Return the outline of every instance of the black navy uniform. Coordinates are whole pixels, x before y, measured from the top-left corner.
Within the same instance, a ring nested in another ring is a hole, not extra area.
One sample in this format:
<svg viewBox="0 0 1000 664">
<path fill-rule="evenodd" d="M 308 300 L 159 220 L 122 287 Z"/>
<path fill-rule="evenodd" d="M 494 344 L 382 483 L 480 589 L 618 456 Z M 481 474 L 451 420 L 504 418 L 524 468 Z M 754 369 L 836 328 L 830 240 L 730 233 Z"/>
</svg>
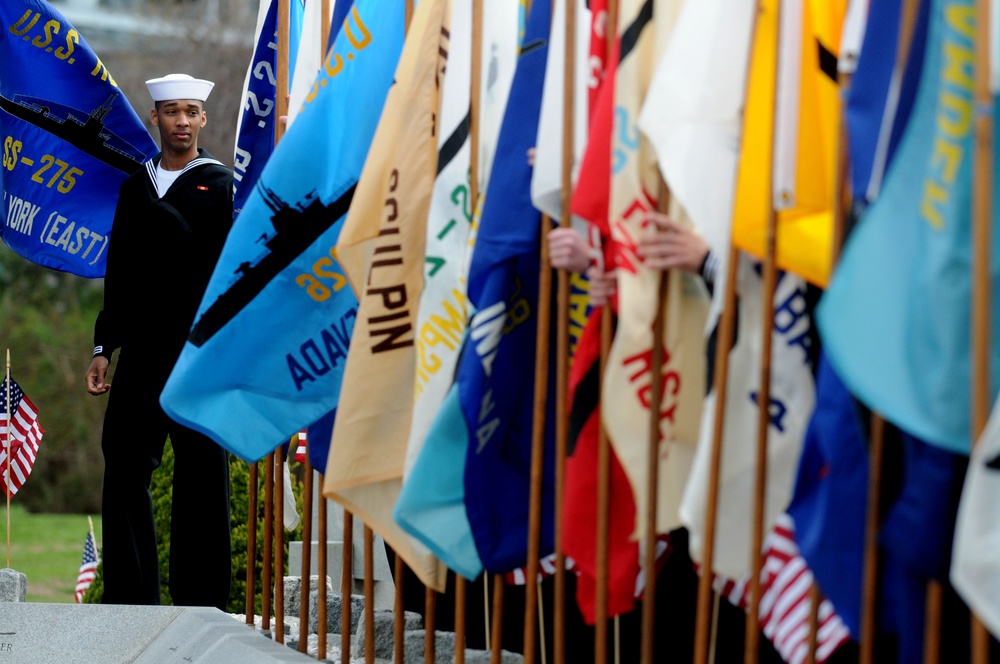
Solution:
<svg viewBox="0 0 1000 664">
<path fill-rule="evenodd" d="M 109 245 L 103 309 L 95 322 L 95 352 L 110 359 L 114 349 L 121 349 L 105 416 L 102 443 L 104 457 L 103 520 L 104 602 L 115 604 L 159 604 L 159 570 L 150 487 L 151 473 L 159 466 L 168 433 L 175 453 L 170 539 L 169 589 L 175 605 L 226 607 L 232 578 L 229 503 L 228 456 L 214 441 L 169 419 L 159 405 L 159 396 L 181 350 L 232 223 L 232 171 L 199 148 L 199 156 L 188 164 L 162 197 L 156 193 L 156 167 L 162 155 L 156 157 L 122 183 Z"/>
</svg>

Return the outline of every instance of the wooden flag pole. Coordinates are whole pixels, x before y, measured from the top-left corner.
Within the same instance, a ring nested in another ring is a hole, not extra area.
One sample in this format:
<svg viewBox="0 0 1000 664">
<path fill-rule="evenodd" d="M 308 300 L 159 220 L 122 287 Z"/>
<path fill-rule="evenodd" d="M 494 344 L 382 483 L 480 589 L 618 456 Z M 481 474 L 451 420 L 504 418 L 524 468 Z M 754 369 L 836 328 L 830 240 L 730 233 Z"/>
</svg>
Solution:
<svg viewBox="0 0 1000 664">
<path fill-rule="evenodd" d="M 255 618 L 255 584 L 257 521 L 258 499 L 258 462 L 249 464 L 247 528 L 248 527 L 246 554 L 245 622 L 249 626 L 254 626 Z"/>
<path fill-rule="evenodd" d="M 323 61 L 325 55 L 331 27 L 330 4 L 330 0 L 321 0 L 321 11 L 322 21 L 321 25 L 320 54 L 320 61 Z"/>
<path fill-rule="evenodd" d="M 718 501 L 728 388 L 729 360 L 736 325 L 736 291 L 740 252 L 730 240 L 726 262 L 726 272 L 715 352 L 713 386 L 716 397 L 706 492 L 704 541 L 702 548 L 702 567 L 698 585 L 695 638 L 695 664 L 708 664 L 710 656 L 714 659 L 714 627 L 713 594 L 714 554 L 718 516 Z M 747 59 L 747 81 L 753 60 L 753 50 L 758 20 L 758 12 L 754 12 L 750 31 L 751 37 L 751 47 Z M 749 94 L 749 83 L 744 92 L 744 107 Z"/>
<path fill-rule="evenodd" d="M 840 119 L 838 128 L 836 181 L 834 185 L 833 216 L 833 235 L 831 245 L 831 265 L 836 265 L 844 242 L 847 212 L 850 208 L 850 183 L 848 174 L 850 165 L 847 118 L 847 94 L 851 87 L 852 72 L 838 72 Z M 814 578 L 810 594 L 809 636 L 806 664 L 815 664 L 818 645 L 818 632 L 820 627 L 819 610 L 823 597 L 821 589 Z"/>
<path fill-rule="evenodd" d="M 610 477 L 611 455 L 610 442 L 599 411 L 598 438 L 598 451 L 596 547 L 596 561 L 597 573 L 595 595 L 595 664 L 605 664 L 607 660 L 608 636 L 609 545 L 610 515 Z M 613 335 L 611 301 L 602 306 L 600 322 L 600 363 L 599 368 L 600 384 L 602 387 Z M 606 68 L 615 59 L 618 17 L 618 0 L 608 0 L 605 31 L 605 58 Z M 619 641 L 615 639 L 615 654 L 619 653 Z M 600 410 L 603 398 L 597 403 Z"/>
<path fill-rule="evenodd" d="M 290 14 L 289 0 L 278 0 L 277 53 L 275 106 L 275 117 L 288 116 L 289 96 L 289 74 Z M 278 121 L 275 125 L 275 145 L 279 142 L 283 136 L 286 128 L 286 124 Z"/>
<path fill-rule="evenodd" d="M 492 647 L 491 643 L 492 631 L 491 611 L 490 600 L 489 574 L 485 573 L 482 576 L 484 596 L 483 594 L 484 601 L 485 635 L 485 642 L 486 650 L 492 652 Z"/>
<path fill-rule="evenodd" d="M 436 660 L 436 617 L 437 593 L 435 589 L 425 585 L 425 664 L 434 664 Z"/>
<path fill-rule="evenodd" d="M 318 574 L 317 597 L 318 660 L 323 660 L 327 658 L 327 633 L 328 629 L 327 620 L 327 500 L 322 492 L 324 473 L 318 473 L 319 484 L 317 518 L 317 549 L 317 570 Z M 342 601 L 342 607 L 346 604 Z M 349 650 L 348 654 L 346 656 L 349 660 Z M 345 603 L 349 606 L 349 602 Z"/>
<path fill-rule="evenodd" d="M 536 337 L 536 349 L 533 404 L 529 510 L 523 644 L 523 653 L 525 664 L 535 664 L 536 624 L 538 609 L 536 594 L 539 567 L 545 434 L 549 353 L 550 320 L 552 304 L 552 271 L 547 242 L 547 233 L 551 225 L 551 219 L 543 214 L 539 229 L 540 257 Z M 530 15 L 530 1 L 524 13 Z"/>
<path fill-rule="evenodd" d="M 554 664 L 565 664 L 566 593 L 566 559 L 562 535 L 568 446 L 568 393 L 570 353 L 569 328 L 570 273 L 565 269 L 559 269 L 557 275 L 557 321 L 555 411 L 555 474 L 554 539 L 555 563 L 553 616 Z M 566 4 L 563 82 L 562 137 L 560 203 L 560 228 L 571 228 L 572 175 L 574 156 L 576 29 L 577 0 L 563 0 Z M 543 662 L 545 653 L 543 646 Z"/>
<path fill-rule="evenodd" d="M 474 220 L 479 217 L 479 143 L 482 73 L 483 5 L 483 0 L 472 0 L 471 31 L 470 100 L 470 122 L 469 129 L 470 141 L 469 184 Z M 467 596 L 466 579 L 460 574 L 455 574 L 455 609 L 454 616 L 455 643 L 454 654 L 455 664 L 465 664 L 466 632 L 466 616 Z M 489 637 L 488 620 L 488 586 L 485 595 L 487 603 L 485 614 L 487 623 L 486 628 L 487 650 Z"/>
<path fill-rule="evenodd" d="M 265 456 L 264 466 L 265 470 L 264 523 L 263 543 L 264 547 L 263 556 L 262 581 L 262 628 L 265 632 L 270 630 L 271 602 L 272 592 L 272 577 L 273 527 L 274 473 L 274 451 Z"/>
<path fill-rule="evenodd" d="M 866 514 L 865 549 L 864 556 L 860 651 L 858 664 L 873 664 L 875 643 L 878 576 L 878 538 L 881 484 L 884 454 L 884 420 L 877 414 L 873 413 L 871 417 L 869 463 L 869 477 Z"/>
<path fill-rule="evenodd" d="M 990 0 L 977 0 L 976 57 L 975 87 L 976 91 L 975 146 L 973 174 L 973 242 L 972 363 L 972 434 L 973 446 L 979 440 L 989 418 L 990 378 L 991 374 L 990 351 L 991 333 L 990 324 L 992 295 L 990 275 L 992 230 L 991 225 L 994 146 L 994 131 L 993 122 L 994 102 L 990 84 L 990 26 L 997 17 L 991 15 Z M 990 658 L 990 636 L 983 623 L 973 614 L 972 619 L 972 664 L 986 664 Z"/>
<path fill-rule="evenodd" d="M 284 479 L 286 446 L 283 444 L 276 449 L 275 456 L 275 466 L 274 470 L 276 482 L 274 495 L 275 501 L 275 525 L 274 530 L 275 542 L 274 557 L 275 561 L 274 582 L 274 595 L 275 631 L 274 640 L 278 643 L 284 643 L 284 485 Z"/>
<path fill-rule="evenodd" d="M 754 664 L 758 661 L 760 640 L 759 613 L 762 586 L 760 576 L 763 565 L 763 549 L 768 461 L 768 441 L 770 425 L 772 338 L 774 323 L 774 297 L 777 279 L 777 214 L 772 193 L 768 210 L 761 294 L 762 318 L 762 338 L 760 384 L 758 391 L 757 450 L 755 474 L 754 514 L 751 526 L 750 605 L 746 623 L 744 660 L 749 664 Z M 773 100 L 772 119 L 772 147 L 769 162 L 766 166 L 766 191 L 774 192 L 775 141 L 777 134 L 775 125 L 781 60 L 781 0 L 775 3 L 776 19 L 775 40 L 776 54 L 775 63 L 776 87 Z"/>
<path fill-rule="evenodd" d="M 5 450 L 6 456 L 5 478 L 6 484 L 6 558 L 7 568 L 11 568 L 11 457 L 12 453 L 11 438 L 12 419 L 11 396 L 11 372 L 10 349 L 6 348 L 6 430 Z"/>
<path fill-rule="evenodd" d="M 367 664 L 374 664 L 374 605 L 375 601 L 374 594 L 374 565 L 373 561 L 374 553 L 374 534 L 369 525 L 365 524 L 364 529 L 364 594 L 365 598 L 364 617 L 366 631 L 365 638 L 365 658 Z"/>
<path fill-rule="evenodd" d="M 705 516 L 705 529 L 698 592 L 695 639 L 695 664 L 708 664 L 712 621 L 712 585 L 718 504 L 719 484 L 728 387 L 729 357 L 734 335 L 736 310 L 736 286 L 740 253 L 736 246 L 731 244 L 728 255 L 723 301 L 715 352 L 713 384 L 716 400 L 713 418 L 713 434 L 711 444 Z"/>
<path fill-rule="evenodd" d="M 298 651 L 306 654 L 308 645 L 309 610 L 311 583 L 311 554 L 312 534 L 313 476 L 314 472 L 307 452 L 303 463 L 304 471 L 303 500 L 303 514 L 301 566 L 301 581 L 299 599 L 300 608 L 299 613 L 299 640 Z M 292 444 L 297 444 L 298 435 L 292 437 Z M 320 583 L 321 592 L 325 592 L 325 583 Z"/>
<path fill-rule="evenodd" d="M 524 653 L 525 664 L 535 664 L 536 623 L 538 607 L 535 591 L 538 581 L 542 502 L 542 489 L 544 466 L 545 426 L 547 395 L 552 276 L 546 235 L 552 221 L 543 214 L 539 231 L 541 254 L 537 312 L 536 351 L 532 429 L 531 478 L 525 596 L 524 637 Z"/>
<path fill-rule="evenodd" d="M 878 594 L 878 533 L 880 522 L 880 496 L 883 473 L 885 422 L 878 413 L 872 413 L 870 420 L 869 449 L 869 470 L 866 511 L 865 547 L 864 551 L 861 626 L 859 664 L 873 664 L 875 656 L 876 617 Z M 919 7 L 919 0 L 902 0 L 899 29 L 892 85 L 898 88 L 905 72 Z"/>
<path fill-rule="evenodd" d="M 344 509 L 343 513 L 344 517 L 343 532 L 341 582 L 341 605 L 342 609 L 341 622 L 341 662 L 350 662 L 351 644 L 351 621 L 353 586 L 353 514 Z"/>
<path fill-rule="evenodd" d="M 491 626 L 491 664 L 501 664 L 502 646 L 503 613 L 504 593 L 504 579 L 502 574 L 495 574 L 493 582 L 493 606 Z"/>
<path fill-rule="evenodd" d="M 759 623 L 759 612 L 761 588 L 760 574 L 763 563 L 763 547 L 767 478 L 770 391 L 771 377 L 772 345 L 771 341 L 774 315 L 774 296 L 777 278 L 776 255 L 777 215 L 773 207 L 769 214 L 767 228 L 766 251 L 763 269 L 762 298 L 762 339 L 760 385 L 758 392 L 757 450 L 755 480 L 754 513 L 752 524 L 751 552 L 750 609 L 747 618 L 745 661 L 752 664 L 758 661 L 758 652 L 760 636 Z"/>
<path fill-rule="evenodd" d="M 455 582 L 455 608 L 454 625 L 456 642 L 455 647 L 454 660 L 455 664 L 464 664 L 465 660 L 466 626 L 466 618 L 465 614 L 467 589 L 465 579 L 461 575 L 456 573 L 454 576 Z M 397 661 L 402 662 L 401 658 Z"/>
<path fill-rule="evenodd" d="M 540 653 L 540 660 L 541 664 L 547 664 L 547 653 L 544 618 L 544 604 L 541 583 L 536 586 L 537 601 L 540 609 L 538 613 L 539 631 Z M 427 664 L 434 664 L 430 662 Z"/>
<path fill-rule="evenodd" d="M 656 311 L 653 327 L 650 407 L 649 412 L 647 450 L 647 476 L 645 542 L 643 567 L 645 574 L 645 586 L 643 591 L 642 632 L 642 648 L 641 661 L 645 664 L 653 664 L 656 626 L 656 574 L 658 495 L 661 440 L 661 428 L 663 389 L 664 334 L 666 322 L 665 305 L 670 274 L 667 270 L 658 275 L 656 298 Z M 658 209 L 662 213 L 669 211 L 670 193 L 665 183 L 661 182 Z"/>
<path fill-rule="evenodd" d="M 406 567 L 401 555 L 395 554 L 393 579 L 395 586 L 394 609 L 394 664 L 403 664 L 404 660 L 405 621 L 404 586 Z"/>
<path fill-rule="evenodd" d="M 274 505 L 274 487 L 275 455 L 273 451 L 265 457 L 266 474 L 265 479 L 264 553 L 262 576 L 262 629 L 267 632 L 270 628 L 272 568 Z M 275 104 L 277 117 L 287 113 L 288 48 L 289 36 L 289 11 L 288 0 L 278 0 L 278 20 L 277 39 L 279 47 L 277 53 Z M 275 125 L 275 146 L 279 142 L 283 134 L 283 126 L 280 122 Z M 279 638 L 283 639 L 283 625 L 278 624 L 278 630 L 282 633 Z"/>
</svg>

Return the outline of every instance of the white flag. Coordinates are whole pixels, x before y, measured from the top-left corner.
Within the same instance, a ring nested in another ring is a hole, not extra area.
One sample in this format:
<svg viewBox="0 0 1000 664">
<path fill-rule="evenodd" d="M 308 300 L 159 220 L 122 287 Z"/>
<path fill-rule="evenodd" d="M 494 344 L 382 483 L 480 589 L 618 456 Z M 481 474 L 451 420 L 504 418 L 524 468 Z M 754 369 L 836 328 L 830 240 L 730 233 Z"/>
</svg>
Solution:
<svg viewBox="0 0 1000 664">
<path fill-rule="evenodd" d="M 729 358 L 729 371 L 719 484 L 714 569 L 716 573 L 735 578 L 749 573 L 751 562 L 751 535 L 756 467 L 758 400 L 762 338 L 761 280 L 750 258 L 742 257 L 740 267 L 737 336 Z M 772 332 L 772 355 L 765 531 L 773 527 L 776 518 L 788 508 L 806 429 L 815 404 L 815 389 L 809 362 L 809 317 L 806 312 L 805 283 L 799 278 L 789 273 L 783 275 L 776 287 L 774 321 Z M 691 474 L 680 509 L 681 519 L 689 530 L 692 559 L 701 561 L 705 532 L 705 514 L 716 399 L 714 390 L 705 400 L 700 438 Z"/>
<path fill-rule="evenodd" d="M 417 360 L 414 404 L 404 472 L 404 481 L 419 454 L 428 431 L 452 382 L 469 316 L 465 285 L 469 261 L 473 213 L 469 177 L 470 159 L 471 7 L 469 2 L 454 2 L 452 6 L 448 66 L 443 86 L 440 128 L 438 136 L 438 172 L 434 184 L 427 222 L 424 286 L 419 305 L 416 340 Z"/>
<path fill-rule="evenodd" d="M 662 174 L 673 195 L 687 211 L 693 223 L 716 253 L 728 251 L 731 232 L 731 213 L 737 161 L 739 154 L 739 140 L 754 3 L 722 0 L 701 0 L 685 4 L 671 39 L 660 60 L 639 118 L 639 126 L 655 149 Z"/>
<path fill-rule="evenodd" d="M 561 218 L 562 171 L 565 53 L 566 0 L 556 0 L 548 51 L 531 188 L 532 204 L 540 211 L 556 221 Z M 589 42 L 591 29 L 591 15 L 581 0 L 572 0 L 576 5 L 576 21 L 574 71 L 573 161 L 571 178 L 574 182 L 586 144 L 588 125 Z"/>
<path fill-rule="evenodd" d="M 731 225 L 747 70 L 755 4 L 750 2 L 730 2 L 726 0 L 701 0 L 685 3 L 671 37 L 659 62 L 638 120 L 639 127 L 655 149 L 661 173 L 673 196 L 687 212 L 692 223 L 724 266 L 731 242 Z M 712 328 L 721 305 L 722 288 L 716 288 L 708 324 Z"/>
<path fill-rule="evenodd" d="M 958 510 L 950 574 L 951 582 L 961 597 L 994 636 L 1000 635 L 1000 523 L 997 508 L 1000 497 L 1000 404 L 998 399 L 986 428 L 972 452 Z"/>
<path fill-rule="evenodd" d="M 838 71 L 847 74 L 853 74 L 856 70 L 866 30 L 870 0 L 849 0 L 841 34 L 840 49 L 838 60 Z"/>
<path fill-rule="evenodd" d="M 481 197 L 485 196 L 500 130 L 515 70 L 520 40 L 519 36 L 523 31 L 520 3 L 507 0 L 487 0 L 483 5 L 483 41 L 479 151 L 479 191 Z"/>
<path fill-rule="evenodd" d="M 308 0 L 305 6 L 302 30 L 295 62 L 295 67 L 290 80 L 287 129 L 291 125 L 303 106 L 315 83 L 318 71 L 325 57 L 326 44 L 322 40 L 322 26 L 330 25 L 337 0 L 329 0 L 329 15 L 324 18 L 322 14 L 322 2 L 318 0 Z M 331 26 L 332 31 L 340 26 Z"/>
</svg>

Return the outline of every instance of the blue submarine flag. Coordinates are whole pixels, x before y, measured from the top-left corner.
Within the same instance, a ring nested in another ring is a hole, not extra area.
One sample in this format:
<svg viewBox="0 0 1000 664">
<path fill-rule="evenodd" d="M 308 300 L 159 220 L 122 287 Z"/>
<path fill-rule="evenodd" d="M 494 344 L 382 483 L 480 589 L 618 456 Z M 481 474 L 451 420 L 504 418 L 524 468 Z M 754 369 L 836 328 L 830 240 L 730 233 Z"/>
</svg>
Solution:
<svg viewBox="0 0 1000 664">
<path fill-rule="evenodd" d="M 389 88 L 403 44 L 403 5 L 396 0 L 358 0 L 353 6 L 299 116 L 273 153 L 229 236 L 196 317 L 190 336 L 160 398 L 162 406 L 172 418 L 202 432 L 244 460 L 257 460 L 336 407 L 358 304 L 333 253 L 373 135 Z"/>
<path fill-rule="evenodd" d="M 4 0 L 0 5 L 0 140 L 2 155 L 0 186 L 3 190 L 0 237 L 17 254 L 43 266 L 89 278 L 103 277 L 111 228 L 121 182 L 157 152 L 156 145 L 108 71 L 77 30 L 55 8 L 41 0 Z"/>
</svg>

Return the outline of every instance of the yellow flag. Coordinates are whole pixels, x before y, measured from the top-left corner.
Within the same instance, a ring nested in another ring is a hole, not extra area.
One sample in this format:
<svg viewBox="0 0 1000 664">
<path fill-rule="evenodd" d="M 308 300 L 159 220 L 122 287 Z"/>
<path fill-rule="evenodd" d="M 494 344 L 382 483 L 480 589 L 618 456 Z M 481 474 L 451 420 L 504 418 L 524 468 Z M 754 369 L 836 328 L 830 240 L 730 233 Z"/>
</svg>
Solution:
<svg viewBox="0 0 1000 664">
<path fill-rule="evenodd" d="M 641 526 L 646 520 L 648 452 L 652 383 L 653 322 L 656 315 L 660 271 L 647 269 L 633 252 L 639 238 L 645 231 L 645 213 L 655 208 L 661 187 L 653 150 L 636 125 L 658 56 L 682 6 L 681 0 L 627 0 L 621 3 L 619 26 L 621 49 L 615 81 L 615 125 L 612 141 L 612 181 L 609 208 L 618 277 L 619 320 L 602 387 L 602 420 L 632 487 L 636 506 L 636 537 L 645 536 Z M 657 530 L 663 533 L 679 525 L 679 505 L 698 435 L 700 412 L 705 392 L 704 329 L 708 298 L 699 278 L 676 271 L 670 275 L 664 307 L 666 327 L 661 342 L 664 348 L 662 372 L 663 395 L 661 403 L 659 485 L 657 495 Z"/>
<path fill-rule="evenodd" d="M 753 44 L 733 225 L 733 241 L 737 247 L 761 258 L 765 252 L 767 222 L 772 204 L 778 215 L 777 267 L 796 273 L 816 285 L 825 286 L 830 276 L 840 107 L 836 76 L 836 52 L 847 1 L 791 0 L 776 0 L 761 1 Z"/>
<path fill-rule="evenodd" d="M 437 120 L 449 42 L 448 38 L 451 0 L 423 0 L 416 8 L 380 121 L 337 247 L 337 255 L 357 295 L 359 307 L 344 374 L 343 384 L 325 477 L 324 494 L 344 505 L 384 538 L 427 586 L 444 591 L 447 570 L 429 551 L 397 526 L 391 515 L 401 489 L 414 395 L 416 318 L 423 281 L 426 222 L 437 163 Z"/>
</svg>

